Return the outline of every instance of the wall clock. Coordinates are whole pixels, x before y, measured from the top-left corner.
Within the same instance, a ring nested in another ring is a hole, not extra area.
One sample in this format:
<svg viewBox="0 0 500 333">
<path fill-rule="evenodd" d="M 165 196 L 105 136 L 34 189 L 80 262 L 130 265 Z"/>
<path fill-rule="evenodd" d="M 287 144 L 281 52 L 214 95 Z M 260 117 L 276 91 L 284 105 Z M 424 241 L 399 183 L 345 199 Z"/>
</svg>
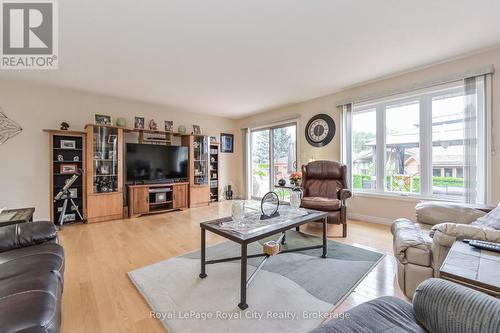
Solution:
<svg viewBox="0 0 500 333">
<path fill-rule="evenodd" d="M 309 144 L 316 147 L 321 147 L 326 145 L 331 142 L 335 135 L 336 131 L 336 126 L 334 121 L 329 115 L 325 114 L 317 114 L 309 120 L 306 126 L 305 131 L 305 136 Z"/>
</svg>

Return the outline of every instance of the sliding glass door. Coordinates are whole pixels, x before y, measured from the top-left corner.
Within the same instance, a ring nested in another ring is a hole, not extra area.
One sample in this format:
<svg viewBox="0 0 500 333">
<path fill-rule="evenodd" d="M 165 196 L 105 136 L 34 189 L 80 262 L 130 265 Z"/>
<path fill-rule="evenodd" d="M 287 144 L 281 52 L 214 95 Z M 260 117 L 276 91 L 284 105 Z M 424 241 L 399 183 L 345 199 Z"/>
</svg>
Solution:
<svg viewBox="0 0 500 333">
<path fill-rule="evenodd" d="M 257 199 L 262 197 L 266 193 L 273 190 L 279 179 L 285 179 L 288 183 L 288 178 L 291 172 L 295 171 L 297 166 L 296 159 L 296 133 L 297 127 L 295 123 L 256 129 L 251 131 L 251 142 L 250 173 L 251 177 L 250 192 L 252 198 Z"/>
</svg>

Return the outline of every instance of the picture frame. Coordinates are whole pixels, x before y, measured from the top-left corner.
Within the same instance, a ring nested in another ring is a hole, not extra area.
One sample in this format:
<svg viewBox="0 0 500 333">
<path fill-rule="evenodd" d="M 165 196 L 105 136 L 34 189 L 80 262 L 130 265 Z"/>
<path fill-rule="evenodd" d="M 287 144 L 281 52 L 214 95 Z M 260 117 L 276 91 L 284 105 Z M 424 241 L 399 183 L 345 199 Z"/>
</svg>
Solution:
<svg viewBox="0 0 500 333">
<path fill-rule="evenodd" d="M 60 143 L 60 148 L 63 149 L 76 149 L 76 141 L 74 140 L 61 140 Z"/>
<path fill-rule="evenodd" d="M 135 116 L 134 119 L 134 129 L 145 129 L 145 117 Z"/>
<path fill-rule="evenodd" d="M 223 153 L 233 153 L 234 151 L 234 136 L 233 134 L 225 133 L 221 133 L 220 138 L 220 152 Z"/>
<path fill-rule="evenodd" d="M 109 164 L 101 164 L 98 169 L 98 173 L 101 175 L 107 175 L 111 174 L 111 168 Z"/>
<path fill-rule="evenodd" d="M 173 130 L 174 122 L 172 121 L 166 121 L 164 122 L 165 126 L 165 132 L 173 132 Z"/>
<path fill-rule="evenodd" d="M 112 134 L 108 136 L 108 138 L 107 142 L 110 143 L 115 143 L 117 140 L 118 136 L 114 134 Z"/>
<path fill-rule="evenodd" d="M 69 195 L 64 195 L 63 198 L 69 198 L 67 199 L 71 198 L 73 199 L 78 198 L 78 189 L 76 188 L 70 188 L 68 189 Z"/>
<path fill-rule="evenodd" d="M 65 164 L 61 164 L 60 167 L 60 174 L 72 174 L 76 173 L 78 166 L 78 164 L 74 163 L 67 163 Z"/>
<path fill-rule="evenodd" d="M 193 133 L 195 135 L 201 135 L 202 133 L 201 134 L 201 129 L 200 125 L 192 125 Z"/>
<path fill-rule="evenodd" d="M 100 125 L 111 126 L 112 124 L 112 116 L 108 115 L 94 113 L 94 122 L 96 125 Z"/>
</svg>

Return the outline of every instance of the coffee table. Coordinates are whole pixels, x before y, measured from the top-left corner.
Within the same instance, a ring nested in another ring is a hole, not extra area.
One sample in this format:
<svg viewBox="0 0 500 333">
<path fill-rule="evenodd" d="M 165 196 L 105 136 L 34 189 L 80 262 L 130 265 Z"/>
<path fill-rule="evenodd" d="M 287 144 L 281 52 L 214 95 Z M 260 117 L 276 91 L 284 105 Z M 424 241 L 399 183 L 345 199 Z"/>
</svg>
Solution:
<svg viewBox="0 0 500 333">
<path fill-rule="evenodd" d="M 475 248 L 461 241 L 455 241 L 451 248 L 440 269 L 440 277 L 447 280 L 478 290 L 498 298 L 500 298 L 500 254 L 490 251 Z"/>
<path fill-rule="evenodd" d="M 300 226 L 312 221 L 323 220 L 323 227 L 322 244 L 320 245 L 289 249 L 279 252 L 285 253 L 309 250 L 322 248 L 322 258 L 326 258 L 327 254 L 327 213 L 319 211 L 304 209 L 295 210 L 288 205 L 280 206 L 280 216 L 275 217 L 264 221 L 258 222 L 259 212 L 253 211 L 244 218 L 248 228 L 241 230 L 228 227 L 233 218 L 228 217 L 200 223 L 201 233 L 201 269 L 200 278 L 207 278 L 206 265 L 239 260 L 241 261 L 240 295 L 240 300 L 238 307 L 243 310 L 249 307 L 246 299 L 247 293 L 247 289 L 270 255 L 264 253 L 248 255 L 247 250 L 248 244 L 281 233 L 280 242 L 285 243 L 285 231 L 295 228 L 298 232 Z M 238 243 L 241 247 L 241 255 L 237 257 L 224 258 L 209 260 L 206 259 L 206 230 Z M 247 259 L 257 257 L 264 257 L 262 261 L 247 280 Z"/>
</svg>

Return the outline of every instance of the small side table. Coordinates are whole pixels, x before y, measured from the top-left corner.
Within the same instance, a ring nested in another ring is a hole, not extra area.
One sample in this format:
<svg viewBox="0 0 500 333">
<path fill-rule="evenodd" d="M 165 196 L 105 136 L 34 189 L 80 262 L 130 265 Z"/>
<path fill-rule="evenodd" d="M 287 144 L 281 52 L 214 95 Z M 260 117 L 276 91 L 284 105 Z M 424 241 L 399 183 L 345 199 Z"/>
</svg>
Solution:
<svg viewBox="0 0 500 333">
<path fill-rule="evenodd" d="M 28 222 L 32 222 L 34 213 L 36 208 L 30 207 L 32 208 L 9 209 L 5 210 L 0 213 L 0 227 L 19 223 Z"/>
<path fill-rule="evenodd" d="M 440 269 L 440 274 L 441 278 L 478 290 L 498 298 L 500 298 L 500 253 L 475 248 L 462 241 L 455 241 Z"/>
</svg>

